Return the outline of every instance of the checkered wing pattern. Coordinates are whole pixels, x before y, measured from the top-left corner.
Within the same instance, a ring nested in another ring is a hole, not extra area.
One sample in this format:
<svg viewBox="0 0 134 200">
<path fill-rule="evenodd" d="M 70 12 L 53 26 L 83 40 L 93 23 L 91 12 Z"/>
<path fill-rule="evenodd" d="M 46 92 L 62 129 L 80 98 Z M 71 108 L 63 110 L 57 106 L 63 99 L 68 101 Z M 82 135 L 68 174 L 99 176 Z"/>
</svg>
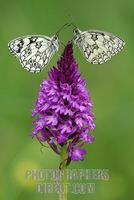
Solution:
<svg viewBox="0 0 134 200">
<path fill-rule="evenodd" d="M 58 37 L 54 36 L 52 38 L 45 36 L 38 36 L 35 35 L 31 36 L 21 37 L 13 40 L 8 44 L 10 52 L 17 56 L 21 63 L 23 68 L 31 72 L 37 73 L 41 71 L 47 65 L 54 54 L 58 49 L 59 48 L 58 43 Z"/>
<path fill-rule="evenodd" d="M 75 29 L 74 41 L 82 52 L 88 61 L 93 64 L 103 64 L 113 56 L 119 52 L 121 51 L 125 44 L 125 42 L 121 39 L 117 37 L 110 33 L 93 30 L 85 31 L 83 32 L 78 29 L 76 31 Z"/>
</svg>

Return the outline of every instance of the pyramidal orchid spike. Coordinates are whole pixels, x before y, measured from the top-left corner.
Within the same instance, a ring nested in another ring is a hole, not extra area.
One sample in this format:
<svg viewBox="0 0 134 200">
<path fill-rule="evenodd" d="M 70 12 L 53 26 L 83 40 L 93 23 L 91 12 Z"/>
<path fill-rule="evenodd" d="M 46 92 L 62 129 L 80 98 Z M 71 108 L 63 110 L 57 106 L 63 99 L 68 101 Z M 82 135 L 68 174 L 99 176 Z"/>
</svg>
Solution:
<svg viewBox="0 0 134 200">
<path fill-rule="evenodd" d="M 83 156 L 86 154 L 86 150 L 82 149 L 83 143 L 90 143 L 94 141 L 94 136 L 89 133 L 95 129 L 94 119 L 94 115 L 92 111 L 92 106 L 93 106 L 90 95 L 86 88 L 86 83 L 79 73 L 77 64 L 73 56 L 73 46 L 70 41 L 66 46 L 63 53 L 56 66 L 51 69 L 48 74 L 48 79 L 43 81 L 41 85 L 35 107 L 31 115 L 38 118 L 34 122 L 34 129 L 32 135 L 33 137 L 38 135 L 38 139 L 40 138 L 41 142 L 47 142 L 54 151 L 59 155 L 63 146 L 66 145 L 67 156 L 66 160 L 71 160 L 75 161 L 84 160 Z"/>
</svg>

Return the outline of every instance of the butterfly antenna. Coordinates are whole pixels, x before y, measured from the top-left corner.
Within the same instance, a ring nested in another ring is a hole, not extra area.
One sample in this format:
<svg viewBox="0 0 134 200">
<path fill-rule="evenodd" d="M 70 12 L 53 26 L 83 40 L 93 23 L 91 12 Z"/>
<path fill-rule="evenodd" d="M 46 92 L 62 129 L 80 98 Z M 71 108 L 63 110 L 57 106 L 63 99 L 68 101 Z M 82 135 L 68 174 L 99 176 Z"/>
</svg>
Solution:
<svg viewBox="0 0 134 200">
<path fill-rule="evenodd" d="M 75 28 L 77 28 L 77 26 L 73 23 L 74 19 L 72 15 L 70 14 L 68 14 L 68 18 L 69 17 L 71 22 L 70 25 L 71 25 Z"/>
<path fill-rule="evenodd" d="M 57 36 L 61 30 L 62 31 L 65 27 L 67 27 L 71 25 L 70 23 L 65 23 L 56 33 Z"/>
<path fill-rule="evenodd" d="M 79 28 L 72 22 L 70 23 L 70 27 L 71 25 L 75 28 Z"/>
</svg>

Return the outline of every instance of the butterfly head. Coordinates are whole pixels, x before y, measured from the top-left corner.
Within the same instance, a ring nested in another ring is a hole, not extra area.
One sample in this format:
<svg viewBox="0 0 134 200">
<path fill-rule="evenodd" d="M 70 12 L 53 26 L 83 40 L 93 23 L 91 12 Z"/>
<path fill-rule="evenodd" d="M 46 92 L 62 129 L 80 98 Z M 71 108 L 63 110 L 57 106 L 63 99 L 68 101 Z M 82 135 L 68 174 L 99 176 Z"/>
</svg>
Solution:
<svg viewBox="0 0 134 200">
<path fill-rule="evenodd" d="M 80 39 L 81 35 L 81 32 L 79 28 L 75 28 L 73 32 L 74 34 L 74 41 L 76 41 L 76 42 Z"/>
<path fill-rule="evenodd" d="M 59 39 L 58 34 L 55 34 L 52 38 L 52 42 L 53 44 L 56 48 L 58 51 L 59 45 Z"/>
</svg>

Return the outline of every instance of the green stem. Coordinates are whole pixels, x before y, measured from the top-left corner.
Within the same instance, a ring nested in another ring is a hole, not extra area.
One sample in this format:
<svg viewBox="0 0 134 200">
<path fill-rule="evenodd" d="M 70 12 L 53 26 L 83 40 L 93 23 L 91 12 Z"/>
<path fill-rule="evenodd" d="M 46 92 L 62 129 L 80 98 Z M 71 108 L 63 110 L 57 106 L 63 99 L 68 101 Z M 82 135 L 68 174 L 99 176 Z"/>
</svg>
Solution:
<svg viewBox="0 0 134 200">
<path fill-rule="evenodd" d="M 63 190 L 62 192 L 61 190 L 60 197 L 59 199 L 62 200 L 67 200 L 67 171 L 66 160 L 68 155 L 67 154 L 67 146 L 65 143 L 61 150 L 61 163 L 62 177 L 61 183 Z"/>
</svg>

